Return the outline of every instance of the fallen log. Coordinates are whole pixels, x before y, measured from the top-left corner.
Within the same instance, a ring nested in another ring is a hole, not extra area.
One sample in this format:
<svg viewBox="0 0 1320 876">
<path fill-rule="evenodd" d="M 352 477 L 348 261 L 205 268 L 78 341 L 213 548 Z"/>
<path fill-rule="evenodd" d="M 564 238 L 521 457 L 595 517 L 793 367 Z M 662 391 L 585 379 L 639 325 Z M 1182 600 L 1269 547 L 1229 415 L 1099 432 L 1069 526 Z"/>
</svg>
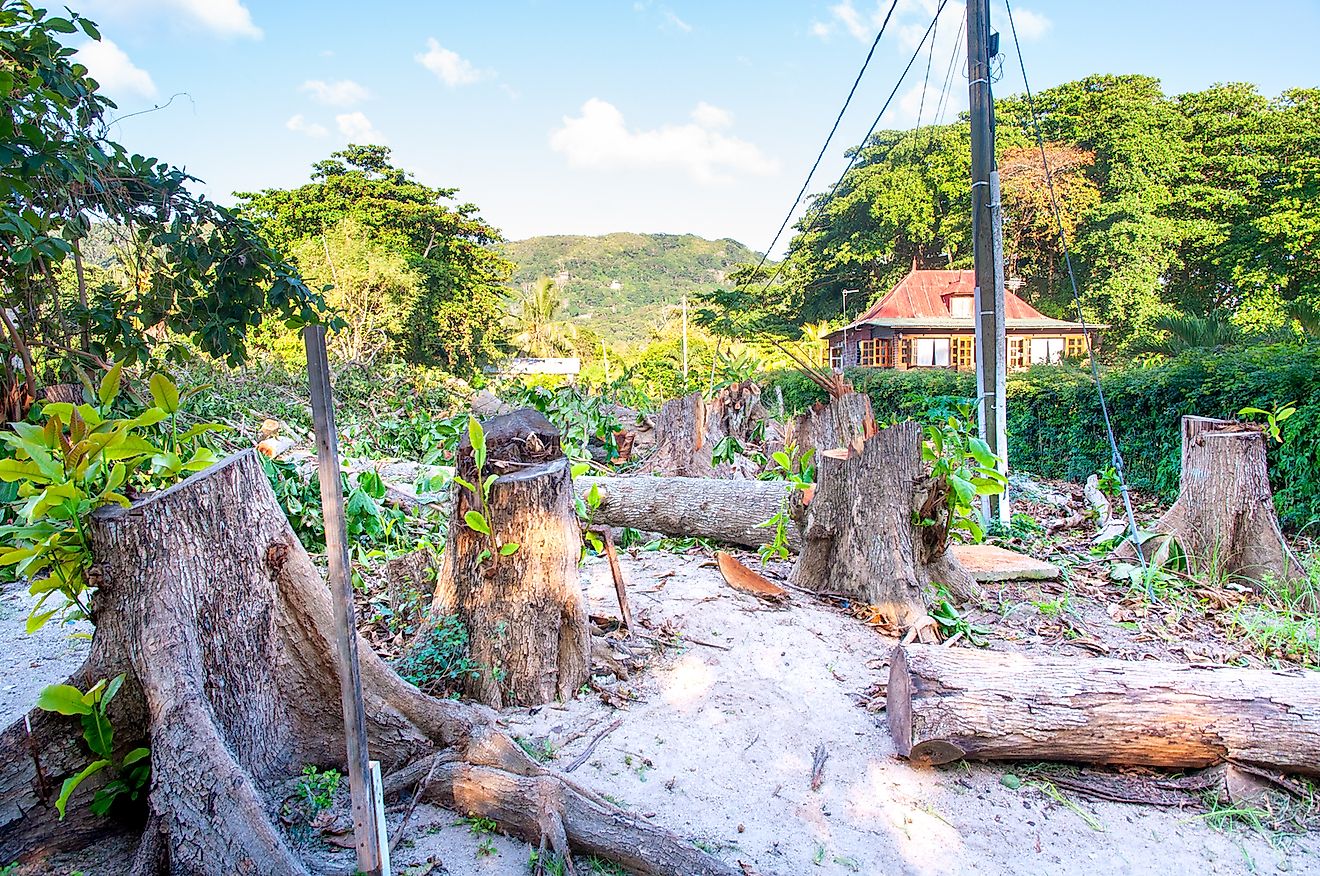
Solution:
<svg viewBox="0 0 1320 876">
<path fill-rule="evenodd" d="M 965 758 L 980 760 L 1046 760 L 1188 769 L 1235 761 L 1287 772 L 1320 775 L 1320 672 L 1289 672 L 1089 658 L 1061 658 L 912 644 L 893 649 L 887 695 L 888 725 L 899 754 L 923 765 L 942 764 Z"/>
<path fill-rule="evenodd" d="M 787 503 L 795 501 L 789 483 L 782 481 L 737 480 L 684 477 L 609 477 L 580 476 L 574 479 L 575 494 L 584 499 L 594 486 L 601 499 L 599 506 L 590 513 L 590 525 L 632 528 L 680 537 L 699 537 L 746 547 L 756 547 L 773 541 L 774 528 L 759 526 L 770 519 Z M 796 551 L 801 543 L 797 525 L 790 520 L 788 524 L 789 549 Z"/>
</svg>

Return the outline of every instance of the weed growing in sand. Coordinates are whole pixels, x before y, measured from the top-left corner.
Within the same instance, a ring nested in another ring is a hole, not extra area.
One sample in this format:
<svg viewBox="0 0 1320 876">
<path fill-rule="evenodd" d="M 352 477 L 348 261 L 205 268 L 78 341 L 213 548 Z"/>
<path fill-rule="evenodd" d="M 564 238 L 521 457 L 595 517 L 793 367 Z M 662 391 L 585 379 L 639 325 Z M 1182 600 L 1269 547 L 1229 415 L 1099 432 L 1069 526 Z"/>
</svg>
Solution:
<svg viewBox="0 0 1320 876">
<path fill-rule="evenodd" d="M 527 755 L 536 761 L 544 763 L 556 759 L 558 755 L 558 750 L 552 743 L 549 737 L 544 738 L 538 743 L 528 738 L 519 736 L 514 739 Z"/>
</svg>

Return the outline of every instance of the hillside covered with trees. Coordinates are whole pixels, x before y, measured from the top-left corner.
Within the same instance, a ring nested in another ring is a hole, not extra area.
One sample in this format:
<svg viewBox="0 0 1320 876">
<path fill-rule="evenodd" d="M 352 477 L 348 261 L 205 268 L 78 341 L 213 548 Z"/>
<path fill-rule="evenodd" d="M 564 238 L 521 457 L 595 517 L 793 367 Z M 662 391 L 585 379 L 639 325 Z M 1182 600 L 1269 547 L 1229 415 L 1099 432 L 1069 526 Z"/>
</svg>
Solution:
<svg viewBox="0 0 1320 876">
<path fill-rule="evenodd" d="M 727 284 L 730 271 L 738 264 L 756 260 L 760 256 L 733 239 L 708 240 L 692 235 L 616 233 L 600 236 L 559 235 L 535 237 L 506 244 L 503 248 L 506 257 L 517 265 L 511 282 L 520 290 L 528 290 L 539 277 L 555 278 L 564 302 L 564 316 L 587 327 L 608 344 L 650 340 L 653 327 L 664 323 L 682 297 Z"/>
</svg>

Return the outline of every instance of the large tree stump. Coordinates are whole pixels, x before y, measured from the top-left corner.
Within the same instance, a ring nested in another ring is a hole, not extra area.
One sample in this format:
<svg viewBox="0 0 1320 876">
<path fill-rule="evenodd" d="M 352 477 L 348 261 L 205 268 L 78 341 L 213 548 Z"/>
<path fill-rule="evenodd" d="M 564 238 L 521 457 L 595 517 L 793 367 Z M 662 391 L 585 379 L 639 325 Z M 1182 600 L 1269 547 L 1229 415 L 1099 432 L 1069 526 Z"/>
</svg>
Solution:
<svg viewBox="0 0 1320 876">
<path fill-rule="evenodd" d="M 51 805 L 62 781 L 90 761 L 77 719 L 33 711 L 30 734 L 21 719 L 0 734 L 0 860 L 21 862 L 19 873 L 69 872 L 106 847 L 105 836 L 138 837 L 136 860 L 99 865 L 94 872 L 212 876 L 303 876 L 351 867 L 351 860 L 331 861 L 313 845 L 292 843 L 278 817 L 293 777 L 307 764 L 344 769 L 345 746 L 330 592 L 283 516 L 255 454 L 248 450 L 128 508 L 99 512 L 90 526 L 99 587 L 92 603 L 96 628 L 87 664 L 69 680 L 79 686 L 124 672 L 127 680 L 111 707 L 117 755 L 149 743 L 153 773 L 149 802 L 120 805 L 109 819 L 91 815 L 86 804 L 107 775 L 92 778 L 74 794 L 64 823 Z M 391 775 L 386 784 L 396 794 L 424 784 L 422 797 L 462 812 L 494 818 L 515 835 L 564 853 L 580 850 L 601 854 L 644 874 L 694 873 L 733 876 L 739 871 L 533 761 L 495 725 L 493 713 L 479 705 L 431 699 L 402 680 L 359 639 L 370 753 Z"/>
<path fill-rule="evenodd" d="M 1269 578 L 1279 581 L 1306 575 L 1281 533 L 1267 469 L 1267 435 L 1256 425 L 1186 415 L 1181 421 L 1182 448 L 1179 498 L 1151 529 L 1174 537 L 1186 553 L 1191 570 L 1199 574 L 1228 577 L 1259 583 Z M 1134 555 L 1130 543 L 1119 554 Z"/>
<path fill-rule="evenodd" d="M 432 610 L 459 617 L 469 634 L 471 656 L 478 669 L 464 680 L 465 691 L 473 698 L 494 708 L 569 700 L 590 677 L 590 631 L 578 573 L 582 545 L 569 464 L 561 451 L 558 431 L 538 412 L 523 410 L 489 419 L 485 425 L 486 465 L 478 472 L 471 443 L 465 435 L 459 447 L 456 474 L 478 488 L 487 477 L 497 475 L 484 501 L 478 492 L 456 485 L 446 548 Z M 483 516 L 491 534 L 480 532 L 463 522 L 472 510 Z M 500 547 L 517 545 L 507 556 Z"/>
<path fill-rule="evenodd" d="M 700 392 L 666 401 L 654 418 L 655 443 L 652 451 L 639 468 L 637 473 L 685 477 L 713 477 L 712 449 L 707 442 L 706 406 Z"/>
<path fill-rule="evenodd" d="M 899 754 L 921 764 L 942 764 L 962 758 L 985 760 L 1048 760 L 1190 769 L 1232 760 L 1283 771 L 1320 775 L 1320 672 L 1288 672 L 1090 658 L 1054 658 L 914 644 L 893 649 L 886 707 L 889 728 Z"/>
<path fill-rule="evenodd" d="M 903 422 L 865 437 L 856 436 L 859 446 L 827 450 L 817 455 L 817 484 L 802 521 L 802 549 L 791 576 L 795 585 L 815 591 L 844 594 L 880 608 L 882 614 L 900 627 L 913 627 L 926 613 L 926 597 L 935 584 L 943 585 L 955 598 L 980 599 L 980 589 L 971 576 L 946 549 L 942 527 L 916 526 L 913 519 L 922 508 L 929 509 L 933 485 L 923 474 L 921 455 L 922 430 L 917 423 Z"/>
</svg>

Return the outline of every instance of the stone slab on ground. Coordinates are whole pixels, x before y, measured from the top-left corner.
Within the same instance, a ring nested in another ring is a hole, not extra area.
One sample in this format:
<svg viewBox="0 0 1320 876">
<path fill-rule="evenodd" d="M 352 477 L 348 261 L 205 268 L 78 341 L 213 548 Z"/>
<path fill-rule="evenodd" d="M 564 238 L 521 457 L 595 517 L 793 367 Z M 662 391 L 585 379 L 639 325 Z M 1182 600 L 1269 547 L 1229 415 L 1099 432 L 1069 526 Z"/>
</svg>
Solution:
<svg viewBox="0 0 1320 876">
<path fill-rule="evenodd" d="M 1022 554 L 992 545 L 953 545 L 951 550 L 957 559 L 979 583 L 991 583 L 1014 580 L 1050 580 L 1060 578 L 1060 569 L 1056 565 Z"/>
</svg>

